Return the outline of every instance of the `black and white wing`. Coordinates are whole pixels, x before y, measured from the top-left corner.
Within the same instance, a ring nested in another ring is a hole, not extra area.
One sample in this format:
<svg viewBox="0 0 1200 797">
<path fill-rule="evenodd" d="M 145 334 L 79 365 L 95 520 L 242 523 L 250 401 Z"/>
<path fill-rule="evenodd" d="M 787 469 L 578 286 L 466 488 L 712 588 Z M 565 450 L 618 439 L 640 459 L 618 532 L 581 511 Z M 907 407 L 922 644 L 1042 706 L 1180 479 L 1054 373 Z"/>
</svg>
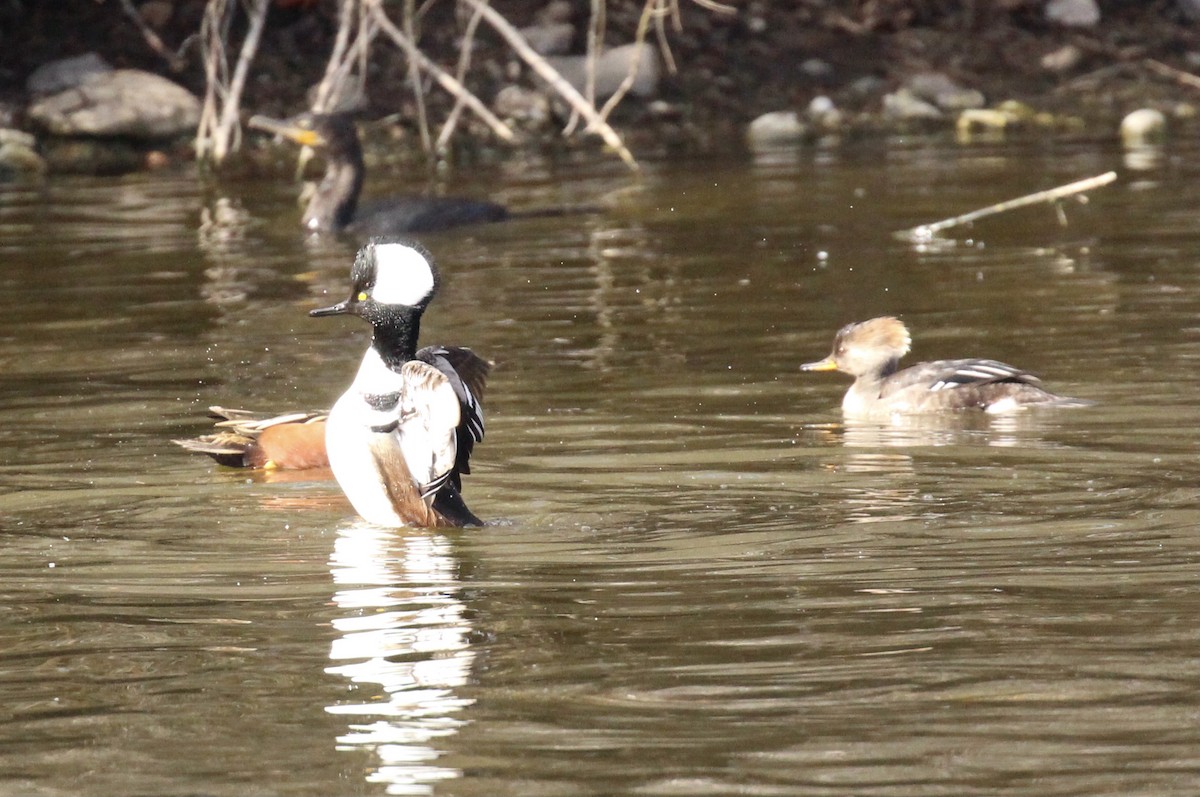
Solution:
<svg viewBox="0 0 1200 797">
<path fill-rule="evenodd" d="M 881 398 L 885 398 L 903 391 L 916 391 L 936 393 L 967 387 L 980 387 L 1005 383 L 1040 387 L 1040 380 L 1035 376 L 1020 369 L 998 361 L 982 359 L 961 359 L 957 360 L 942 360 L 920 363 L 903 370 L 886 380 Z"/>
<path fill-rule="evenodd" d="M 455 475 L 458 452 L 457 430 L 462 418 L 459 402 L 447 376 L 426 362 L 413 359 L 402 366 L 403 387 L 398 397 L 395 434 L 406 465 L 424 500 L 429 501 Z"/>
<path fill-rule="evenodd" d="M 484 438 L 485 426 L 482 398 L 491 364 L 466 347 L 430 346 L 416 352 L 416 361 L 430 364 L 445 376 L 459 403 L 460 420 L 456 430 L 457 444 L 457 456 L 454 471 L 450 479 L 456 489 L 461 490 L 461 474 L 470 474 L 469 460 L 475 444 Z"/>
<path fill-rule="evenodd" d="M 1041 379 L 1023 370 L 999 361 L 983 359 L 957 360 L 937 361 L 928 365 L 941 367 L 935 379 L 930 383 L 929 390 L 933 392 L 961 387 L 967 385 L 983 385 L 1001 383 L 1013 383 L 1039 386 Z"/>
</svg>

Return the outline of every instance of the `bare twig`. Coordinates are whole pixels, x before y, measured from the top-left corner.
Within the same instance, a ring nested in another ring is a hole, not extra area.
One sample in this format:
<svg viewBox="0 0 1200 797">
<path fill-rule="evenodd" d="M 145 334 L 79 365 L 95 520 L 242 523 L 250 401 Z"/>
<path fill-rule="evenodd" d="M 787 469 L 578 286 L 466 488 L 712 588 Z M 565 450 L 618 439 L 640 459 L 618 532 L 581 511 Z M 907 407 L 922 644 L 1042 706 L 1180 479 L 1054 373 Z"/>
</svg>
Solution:
<svg viewBox="0 0 1200 797">
<path fill-rule="evenodd" d="M 417 108 L 418 125 L 423 149 L 428 153 L 432 152 L 432 138 L 429 126 L 428 115 L 422 83 L 421 70 L 415 56 L 419 51 L 415 44 L 420 39 L 416 31 L 414 0 L 405 0 L 402 20 L 403 28 L 406 38 L 415 45 L 407 49 L 406 54 L 409 60 L 409 69 L 408 74 Z"/>
<path fill-rule="evenodd" d="M 914 242 L 924 242 L 930 240 L 941 231 L 992 215 L 1038 203 L 1051 202 L 1112 183 L 1118 178 L 1116 172 L 1111 171 L 1104 174 L 1031 194 L 996 204 L 958 216 L 894 233 L 895 237 Z"/>
<path fill-rule="evenodd" d="M 126 14 L 138 28 L 148 46 L 166 61 L 172 70 L 180 69 L 182 60 L 180 53 L 172 53 L 157 34 L 146 22 L 134 6 L 132 0 L 120 0 L 121 5 Z"/>
<path fill-rule="evenodd" d="M 256 52 L 268 9 L 268 0 L 251 0 L 248 7 L 249 23 L 233 73 L 229 76 L 227 50 L 230 21 L 236 8 L 229 0 L 209 0 L 202 27 L 206 44 L 204 53 L 207 88 L 196 139 L 196 150 L 198 158 L 220 165 L 227 156 L 240 142 L 240 101 L 250 67 Z"/>
<path fill-rule="evenodd" d="M 1148 58 L 1143 61 L 1149 69 L 1161 75 L 1174 80 L 1181 85 L 1200 89 L 1200 76 L 1175 68 L 1155 59 Z"/>
<path fill-rule="evenodd" d="M 712 12 L 730 15 L 734 15 L 738 12 L 736 7 L 717 2 L 713 0 L 692 0 L 698 5 Z"/>
<path fill-rule="evenodd" d="M 591 106 L 595 108 L 595 82 L 598 60 L 601 52 L 606 26 L 606 0 L 592 0 L 587 31 L 583 97 Z M 573 107 L 571 113 L 563 129 L 563 136 L 569 136 L 574 133 L 580 118 L 580 112 Z"/>
<path fill-rule="evenodd" d="M 669 16 L 672 21 L 674 29 L 678 33 L 681 29 L 681 19 L 679 13 L 678 0 L 666 0 L 668 7 L 664 13 L 655 16 L 655 34 L 664 63 L 671 74 L 677 74 L 677 66 L 670 48 L 665 27 L 665 21 Z"/>
<path fill-rule="evenodd" d="M 636 51 L 630 62 L 629 70 L 616 91 L 609 98 L 599 113 L 600 118 L 606 120 L 616 106 L 625 96 L 635 81 L 642 62 L 642 54 L 645 47 L 645 41 L 651 19 L 657 17 L 661 19 L 668 12 L 663 4 L 663 0 L 646 0 L 637 28 L 635 38 Z"/>
<path fill-rule="evenodd" d="M 361 0 L 341 0 L 338 28 L 331 54 L 322 79 L 318 85 L 312 109 L 317 112 L 326 112 L 336 109 L 343 109 L 348 93 L 360 94 L 366 72 L 365 63 L 374 31 L 368 24 L 368 17 L 363 11 Z M 353 88 L 348 88 L 351 78 L 356 74 L 354 68 L 356 60 L 359 66 Z M 357 26 L 357 35 L 351 41 L 351 33 Z M 358 25 L 354 25 L 357 17 Z"/>
<path fill-rule="evenodd" d="M 481 16 L 477 9 L 472 14 L 464 33 L 463 40 L 456 76 L 456 80 L 461 84 L 469 70 L 475 35 Z M 444 123 L 435 145 L 435 150 L 439 157 L 443 155 L 454 132 L 464 106 L 463 97 L 457 96 L 454 104 Z"/>
<path fill-rule="evenodd" d="M 469 5 L 480 10 L 484 18 L 508 43 L 511 48 L 544 80 L 566 101 L 588 121 L 588 129 L 596 132 L 608 146 L 612 148 L 633 171 L 639 170 L 638 164 L 615 130 L 602 119 L 592 105 L 542 57 L 532 49 L 517 30 L 500 14 L 480 0 L 461 0 Z"/>
<path fill-rule="evenodd" d="M 513 141 L 515 136 L 511 128 L 493 114 L 479 99 L 452 76 L 447 73 L 418 50 L 415 46 L 393 22 L 388 18 L 381 5 L 381 0 L 366 0 L 370 5 L 371 12 L 379 26 L 398 46 L 407 51 L 412 50 L 417 64 L 434 78 L 445 91 L 458 98 L 492 129 L 493 133 L 505 141 Z"/>
</svg>

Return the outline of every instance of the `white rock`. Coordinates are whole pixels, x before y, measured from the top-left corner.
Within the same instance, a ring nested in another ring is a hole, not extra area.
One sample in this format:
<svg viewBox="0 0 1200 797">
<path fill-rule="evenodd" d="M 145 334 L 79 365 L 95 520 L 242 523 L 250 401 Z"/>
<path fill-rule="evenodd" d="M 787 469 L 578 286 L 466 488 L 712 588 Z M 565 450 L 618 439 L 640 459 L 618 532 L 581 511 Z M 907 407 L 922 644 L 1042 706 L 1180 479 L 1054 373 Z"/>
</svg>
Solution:
<svg viewBox="0 0 1200 797">
<path fill-rule="evenodd" d="M 795 111 L 777 111 L 764 114 L 750 122 L 747 132 L 747 140 L 751 147 L 774 145 L 800 142 L 807 136 L 808 130 Z"/>
<path fill-rule="evenodd" d="M 1164 134 L 1166 126 L 1166 119 L 1163 113 L 1155 109 L 1143 108 L 1134 111 L 1125 116 L 1120 125 L 1120 135 L 1124 146 L 1142 146 L 1159 138 Z"/>
<path fill-rule="evenodd" d="M 1100 22 L 1100 9 L 1095 0 L 1048 0 L 1045 6 L 1045 15 L 1048 21 L 1070 27 L 1093 27 Z"/>
</svg>

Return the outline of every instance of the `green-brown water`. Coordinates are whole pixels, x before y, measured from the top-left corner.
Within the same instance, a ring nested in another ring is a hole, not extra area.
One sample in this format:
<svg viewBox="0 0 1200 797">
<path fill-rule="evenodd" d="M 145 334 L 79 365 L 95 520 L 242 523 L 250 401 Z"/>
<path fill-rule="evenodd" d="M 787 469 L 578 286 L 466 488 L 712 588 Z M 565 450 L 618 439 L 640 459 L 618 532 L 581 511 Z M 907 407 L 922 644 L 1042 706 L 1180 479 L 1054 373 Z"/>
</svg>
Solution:
<svg viewBox="0 0 1200 797">
<path fill-rule="evenodd" d="M 241 183 L 205 193 L 188 174 L 0 186 L 0 717 L 0 794 L 879 795 L 1194 795 L 1200 786 L 1200 519 L 1196 369 L 1200 359 L 1200 186 L 1196 148 L 1170 148 L 1136 170 L 1114 150 L 1093 146 L 912 144 L 895 142 L 733 161 L 650 164 L 641 182 L 603 159 L 479 169 L 475 188 L 518 208 L 599 203 L 602 212 L 424 236 L 443 269 L 443 290 L 424 322 L 425 341 L 470 345 L 498 363 L 487 396 L 488 432 L 466 487 L 471 508 L 494 524 L 469 532 L 381 531 L 356 522 L 334 483 L 224 471 L 168 442 L 204 432 L 207 404 L 276 409 L 327 407 L 350 381 L 368 339 L 365 324 L 305 316 L 345 291 L 354 242 L 303 240 L 289 184 Z M 915 334 L 914 358 L 985 355 L 1033 369 L 1058 391 L 1097 401 L 1095 408 L 891 428 L 844 428 L 837 408 L 847 380 L 796 370 L 826 353 L 839 325 L 884 313 L 901 313 Z M 1083 205 L 1019 210 L 922 249 L 891 238 L 890 232 L 1115 168 L 1122 178 Z"/>
</svg>

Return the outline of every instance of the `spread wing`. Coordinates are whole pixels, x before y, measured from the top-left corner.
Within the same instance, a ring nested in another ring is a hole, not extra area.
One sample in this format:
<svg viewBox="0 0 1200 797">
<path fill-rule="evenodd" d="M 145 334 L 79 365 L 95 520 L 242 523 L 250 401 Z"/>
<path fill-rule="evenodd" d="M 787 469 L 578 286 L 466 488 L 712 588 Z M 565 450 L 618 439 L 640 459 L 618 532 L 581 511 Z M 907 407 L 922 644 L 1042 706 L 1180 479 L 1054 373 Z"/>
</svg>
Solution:
<svg viewBox="0 0 1200 797">
<path fill-rule="evenodd" d="M 421 497 L 428 502 L 450 480 L 456 478 L 456 464 L 458 457 L 458 430 L 462 415 L 458 397 L 449 380 L 441 371 L 424 361 L 414 360 L 406 363 L 401 368 L 404 384 L 399 396 L 395 434 L 408 469 L 420 489 Z"/>
<path fill-rule="evenodd" d="M 461 474 L 470 474 L 469 460 L 475 444 L 483 439 L 485 432 L 485 425 L 482 399 L 491 363 L 481 358 L 468 348 L 441 346 L 430 346 L 417 351 L 415 362 L 427 363 L 445 376 L 458 401 L 460 418 L 456 431 L 457 457 L 451 481 L 456 489 L 461 489 Z"/>
</svg>

